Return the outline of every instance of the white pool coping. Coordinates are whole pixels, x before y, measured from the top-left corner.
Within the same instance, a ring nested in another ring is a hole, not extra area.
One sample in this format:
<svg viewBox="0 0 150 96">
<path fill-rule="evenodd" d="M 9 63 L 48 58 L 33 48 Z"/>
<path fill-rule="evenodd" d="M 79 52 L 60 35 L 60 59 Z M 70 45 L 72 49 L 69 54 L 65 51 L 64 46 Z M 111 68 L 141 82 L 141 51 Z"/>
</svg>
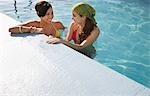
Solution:
<svg viewBox="0 0 150 96">
<path fill-rule="evenodd" d="M 0 14 L 0 71 L 0 96 L 58 96 L 150 96 L 150 89 L 138 83 L 115 71 L 85 56 L 66 46 L 62 44 L 57 44 L 55 45 L 51 44 L 47 44 L 46 42 L 48 38 L 44 35 L 31 35 L 33 34 L 17 35 L 11 36 L 8 30 L 9 27 L 14 25 L 19 24 L 19 22 L 1 13 Z"/>
</svg>

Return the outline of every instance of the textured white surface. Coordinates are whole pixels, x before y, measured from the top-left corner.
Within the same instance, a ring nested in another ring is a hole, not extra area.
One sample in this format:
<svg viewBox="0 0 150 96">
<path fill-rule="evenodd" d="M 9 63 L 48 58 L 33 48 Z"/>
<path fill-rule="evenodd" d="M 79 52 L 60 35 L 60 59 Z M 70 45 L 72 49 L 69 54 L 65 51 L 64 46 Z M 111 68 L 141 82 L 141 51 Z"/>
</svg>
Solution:
<svg viewBox="0 0 150 96">
<path fill-rule="evenodd" d="M 142 85 L 108 68 L 89 58 L 67 47 L 62 44 L 51 45 L 46 43 L 47 37 L 43 35 L 23 34 L 17 34 L 11 37 L 9 32 L 7 28 L 20 23 L 5 15 L 0 13 L 0 53 L 0 96 L 150 96 L 150 89 L 145 87 Z"/>
</svg>

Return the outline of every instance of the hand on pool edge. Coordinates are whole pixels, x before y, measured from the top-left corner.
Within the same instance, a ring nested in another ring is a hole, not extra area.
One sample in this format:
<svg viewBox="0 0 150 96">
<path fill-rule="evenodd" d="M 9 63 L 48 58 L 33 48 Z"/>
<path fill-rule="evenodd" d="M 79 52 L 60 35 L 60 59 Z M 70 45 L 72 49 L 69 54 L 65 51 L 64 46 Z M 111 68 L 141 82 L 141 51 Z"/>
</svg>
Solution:
<svg viewBox="0 0 150 96">
<path fill-rule="evenodd" d="M 46 42 L 49 44 L 57 44 L 62 43 L 62 40 L 59 38 L 48 38 L 50 39 Z"/>
</svg>

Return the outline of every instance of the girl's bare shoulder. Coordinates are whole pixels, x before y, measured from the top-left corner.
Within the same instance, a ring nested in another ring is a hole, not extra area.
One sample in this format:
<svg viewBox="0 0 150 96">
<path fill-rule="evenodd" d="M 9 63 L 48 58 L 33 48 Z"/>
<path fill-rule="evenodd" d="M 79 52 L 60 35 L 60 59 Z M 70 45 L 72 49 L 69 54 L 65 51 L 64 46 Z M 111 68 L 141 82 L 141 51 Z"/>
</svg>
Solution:
<svg viewBox="0 0 150 96">
<path fill-rule="evenodd" d="M 94 30 L 93 31 L 100 33 L 100 31 L 99 27 L 94 27 Z"/>
<path fill-rule="evenodd" d="M 64 29 L 65 28 L 62 22 L 58 21 L 54 21 L 53 23 L 56 27 L 56 28 L 60 29 Z"/>
<path fill-rule="evenodd" d="M 40 21 L 36 20 L 31 20 L 26 22 L 25 21 L 22 25 L 26 26 L 30 26 L 39 27 L 40 23 Z"/>
</svg>

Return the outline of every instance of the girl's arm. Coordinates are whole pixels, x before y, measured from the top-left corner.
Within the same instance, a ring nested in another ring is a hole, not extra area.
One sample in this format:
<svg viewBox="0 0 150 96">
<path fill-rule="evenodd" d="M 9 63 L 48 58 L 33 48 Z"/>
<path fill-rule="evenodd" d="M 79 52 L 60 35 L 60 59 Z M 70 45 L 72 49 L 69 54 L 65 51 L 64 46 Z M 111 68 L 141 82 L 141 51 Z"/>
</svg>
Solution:
<svg viewBox="0 0 150 96">
<path fill-rule="evenodd" d="M 76 50 L 79 50 L 91 45 L 95 42 L 98 37 L 100 32 L 98 28 L 96 28 L 91 32 L 90 36 L 87 36 L 89 37 L 80 44 L 73 44 L 63 39 L 55 38 L 50 39 L 48 42 L 49 43 L 62 43 Z"/>
<path fill-rule="evenodd" d="M 82 49 L 91 45 L 95 42 L 98 37 L 100 32 L 98 28 L 97 28 L 93 30 L 89 36 L 88 36 L 86 40 L 85 40 L 80 44 L 73 44 L 68 42 L 64 40 L 61 41 L 62 43 L 74 49 L 78 50 Z"/>
<path fill-rule="evenodd" d="M 9 32 L 14 33 L 20 33 L 31 32 L 41 31 L 41 29 L 36 27 L 39 27 L 38 22 L 39 21 L 32 21 L 30 22 L 29 22 L 22 24 L 9 28 Z M 40 33 L 41 32 L 39 32 L 39 33 Z"/>
</svg>

